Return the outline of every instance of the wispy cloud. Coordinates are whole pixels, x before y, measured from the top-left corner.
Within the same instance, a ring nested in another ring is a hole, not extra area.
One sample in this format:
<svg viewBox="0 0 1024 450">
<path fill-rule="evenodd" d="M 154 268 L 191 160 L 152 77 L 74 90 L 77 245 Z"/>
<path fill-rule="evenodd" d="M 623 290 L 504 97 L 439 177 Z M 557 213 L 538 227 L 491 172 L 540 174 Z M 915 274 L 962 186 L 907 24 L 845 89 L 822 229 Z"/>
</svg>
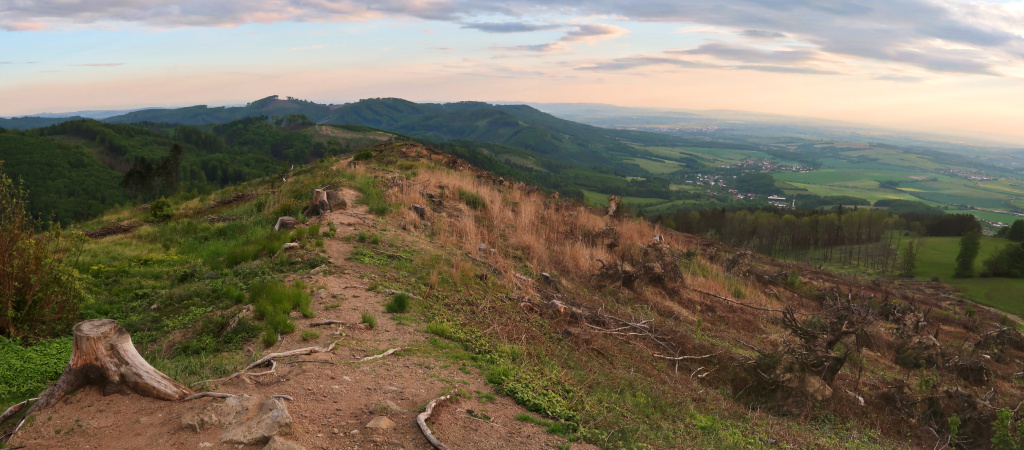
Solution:
<svg viewBox="0 0 1024 450">
<path fill-rule="evenodd" d="M 780 39 L 788 36 L 784 33 L 773 31 L 749 29 L 747 30 L 743 30 L 740 34 L 746 37 L 762 39 Z"/>
<path fill-rule="evenodd" d="M 0 30 L 12 32 L 25 31 L 40 31 L 49 28 L 49 24 L 42 22 L 10 22 L 4 23 L 0 20 Z M 1 15 L 0 19 L 2 19 Z"/>
<path fill-rule="evenodd" d="M 290 48 L 289 51 L 297 51 L 312 50 L 325 48 L 328 46 L 324 45 L 311 45 L 313 46 L 298 47 Z"/>
<path fill-rule="evenodd" d="M 562 28 L 562 25 L 552 24 L 537 24 L 522 22 L 484 22 L 472 23 L 464 23 L 462 28 L 473 29 L 490 33 L 516 33 L 542 31 Z"/>
<path fill-rule="evenodd" d="M 755 64 L 734 66 L 735 69 L 744 70 L 751 70 L 778 73 L 805 74 L 826 75 L 837 75 L 840 73 L 838 72 L 805 67 L 769 65 Z"/>
<path fill-rule="evenodd" d="M 112 67 L 121 66 L 126 63 L 84 63 L 82 64 L 73 64 L 69 66 L 88 67 Z"/>
<path fill-rule="evenodd" d="M 717 65 L 693 61 L 671 58 L 655 56 L 633 56 L 629 57 L 617 58 L 604 62 L 578 67 L 574 70 L 593 71 L 623 71 L 650 66 L 668 66 L 680 68 L 713 68 L 722 67 Z"/>
<path fill-rule="evenodd" d="M 665 52 L 670 54 L 691 55 L 704 55 L 726 60 L 751 63 L 791 64 L 809 61 L 815 57 L 816 52 L 808 50 L 767 50 L 751 46 L 716 42 L 701 45 L 695 49 L 685 50 L 673 50 Z"/>
<path fill-rule="evenodd" d="M 895 75 L 882 75 L 874 78 L 875 80 L 886 81 L 899 82 L 914 83 L 924 81 L 924 79 L 920 77 L 913 76 Z"/>
<path fill-rule="evenodd" d="M 657 22 L 731 30 L 747 38 L 776 39 L 784 36 L 826 54 L 915 66 L 929 71 L 997 75 L 1006 68 L 1024 65 L 1024 42 L 1020 24 L 1024 22 L 1024 10 L 1013 2 L 932 0 L 840 1 L 786 0 L 752 0 L 723 2 L 719 0 L 607 0 L 588 2 L 577 0 L 240 0 L 172 2 L 168 0 L 107 0 L 101 1 L 23 0 L 0 2 L 0 29 L 8 31 L 35 31 L 67 25 L 80 26 L 132 23 L 150 26 L 233 26 L 248 23 L 320 21 L 358 21 L 391 17 L 445 21 L 492 33 L 534 31 L 549 26 L 522 19 L 526 17 L 544 18 L 554 16 L 627 18 L 632 21 Z M 608 35 L 579 24 L 559 42 L 568 43 Z M 942 51 L 959 46 L 964 50 L 955 54 Z M 554 46 L 533 46 L 542 51 L 550 51 Z"/>
<path fill-rule="evenodd" d="M 571 43 L 584 43 L 593 44 L 597 42 L 616 38 L 629 32 L 628 30 L 614 25 L 602 24 L 581 24 L 577 25 L 573 25 L 574 29 L 569 31 L 558 40 L 554 42 L 530 45 L 505 46 L 491 47 L 497 50 L 541 52 L 549 52 L 565 50 L 571 48 Z"/>
</svg>

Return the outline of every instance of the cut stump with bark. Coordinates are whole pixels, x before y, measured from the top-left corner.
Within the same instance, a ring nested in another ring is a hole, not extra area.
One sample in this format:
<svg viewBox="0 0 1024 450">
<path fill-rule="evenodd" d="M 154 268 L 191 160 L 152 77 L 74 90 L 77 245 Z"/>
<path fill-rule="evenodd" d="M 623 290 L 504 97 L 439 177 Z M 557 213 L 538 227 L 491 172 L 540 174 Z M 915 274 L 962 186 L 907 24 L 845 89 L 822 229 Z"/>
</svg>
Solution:
<svg viewBox="0 0 1024 450">
<path fill-rule="evenodd" d="M 110 318 L 82 321 L 74 327 L 73 346 L 70 362 L 56 383 L 41 395 L 28 413 L 54 405 L 67 393 L 88 385 L 103 385 L 104 395 L 119 392 L 125 387 L 143 396 L 170 401 L 181 400 L 194 392 L 156 369 L 141 356 L 132 343 L 129 333 Z"/>
</svg>

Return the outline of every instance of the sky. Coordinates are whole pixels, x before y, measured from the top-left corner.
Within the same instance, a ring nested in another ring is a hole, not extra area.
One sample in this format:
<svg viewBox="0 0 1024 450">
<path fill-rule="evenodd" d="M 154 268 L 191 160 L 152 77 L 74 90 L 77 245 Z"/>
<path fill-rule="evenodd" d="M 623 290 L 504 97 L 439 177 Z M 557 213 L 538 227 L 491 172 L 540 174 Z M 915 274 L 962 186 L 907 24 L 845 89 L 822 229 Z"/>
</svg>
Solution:
<svg viewBox="0 0 1024 450">
<path fill-rule="evenodd" d="M 738 110 L 812 117 L 934 132 L 964 132 L 1024 140 L 1024 1 L 919 0 L 337 0 L 1 0 L 0 5 L 0 116 L 84 110 L 170 106 L 243 104 L 272 94 L 329 103 L 344 103 L 372 97 L 399 97 L 415 101 L 501 101 L 593 103 L 665 108 Z"/>
</svg>

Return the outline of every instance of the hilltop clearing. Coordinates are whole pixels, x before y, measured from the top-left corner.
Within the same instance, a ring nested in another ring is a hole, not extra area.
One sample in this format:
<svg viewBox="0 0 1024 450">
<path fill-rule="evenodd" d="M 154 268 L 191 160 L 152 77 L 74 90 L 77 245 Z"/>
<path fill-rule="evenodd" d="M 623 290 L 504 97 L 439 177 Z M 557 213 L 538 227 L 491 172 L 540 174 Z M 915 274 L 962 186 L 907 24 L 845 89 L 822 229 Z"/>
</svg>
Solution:
<svg viewBox="0 0 1024 450">
<path fill-rule="evenodd" d="M 473 168 L 463 160 L 412 142 L 391 141 L 374 146 L 360 161 L 327 159 L 295 170 L 282 185 L 259 179 L 206 198 L 173 204 L 171 218 L 142 224 L 149 212 L 123 209 L 81 227 L 93 231 L 113 223 L 142 225 L 86 243 L 76 267 L 87 276 L 96 301 L 83 306 L 83 318 L 112 317 L 132 333 L 135 345 L 154 366 L 193 389 L 240 394 L 289 395 L 294 424 L 289 438 L 309 448 L 389 447 L 428 448 L 413 419 L 429 400 L 454 393 L 429 423 L 440 440 L 453 448 L 634 447 L 681 448 L 813 447 L 818 448 L 985 447 L 999 439 L 1017 439 L 1012 423 L 1023 394 L 1024 340 L 1011 319 L 963 300 L 941 283 L 860 279 L 760 256 L 705 239 L 665 230 L 620 212 L 597 210 Z M 90 445 L 152 446 L 157 442 L 178 446 L 221 445 L 213 428 L 197 433 L 182 426 L 182 418 L 222 399 L 164 403 L 133 395 L 105 397 L 89 388 L 36 415 L 10 442 L 31 447 Z M 314 187 L 335 190 L 348 206 L 308 219 L 292 231 L 271 231 L 280 216 L 301 217 Z M 267 353 L 333 344 L 330 352 L 279 360 L 270 374 L 220 381 Z M 387 432 L 364 429 L 375 416 L 387 415 L 397 425 Z M 26 392 L 3 400 L 14 403 L 35 393 Z M 369 361 L 358 361 L 397 348 L 401 350 Z"/>
</svg>

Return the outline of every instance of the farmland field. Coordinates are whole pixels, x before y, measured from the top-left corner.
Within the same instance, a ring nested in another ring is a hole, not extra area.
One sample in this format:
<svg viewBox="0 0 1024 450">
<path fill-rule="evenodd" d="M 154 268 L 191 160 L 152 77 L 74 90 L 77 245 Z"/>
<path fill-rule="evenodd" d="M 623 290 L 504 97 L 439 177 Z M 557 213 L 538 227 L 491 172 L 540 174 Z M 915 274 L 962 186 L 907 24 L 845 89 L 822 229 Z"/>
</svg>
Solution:
<svg viewBox="0 0 1024 450">
<path fill-rule="evenodd" d="M 919 256 L 915 276 L 920 279 L 929 279 L 936 274 L 945 283 L 960 290 L 969 298 L 980 303 L 1020 316 L 1024 316 L 1024 298 L 1020 294 L 1024 289 L 1024 279 L 986 278 L 957 279 L 952 277 L 955 267 L 955 259 L 959 249 L 959 237 L 926 237 Z M 975 266 L 976 273 L 980 273 L 983 268 L 982 262 L 1005 245 L 1011 244 L 1009 240 L 993 237 L 983 237 L 979 254 Z"/>
</svg>

